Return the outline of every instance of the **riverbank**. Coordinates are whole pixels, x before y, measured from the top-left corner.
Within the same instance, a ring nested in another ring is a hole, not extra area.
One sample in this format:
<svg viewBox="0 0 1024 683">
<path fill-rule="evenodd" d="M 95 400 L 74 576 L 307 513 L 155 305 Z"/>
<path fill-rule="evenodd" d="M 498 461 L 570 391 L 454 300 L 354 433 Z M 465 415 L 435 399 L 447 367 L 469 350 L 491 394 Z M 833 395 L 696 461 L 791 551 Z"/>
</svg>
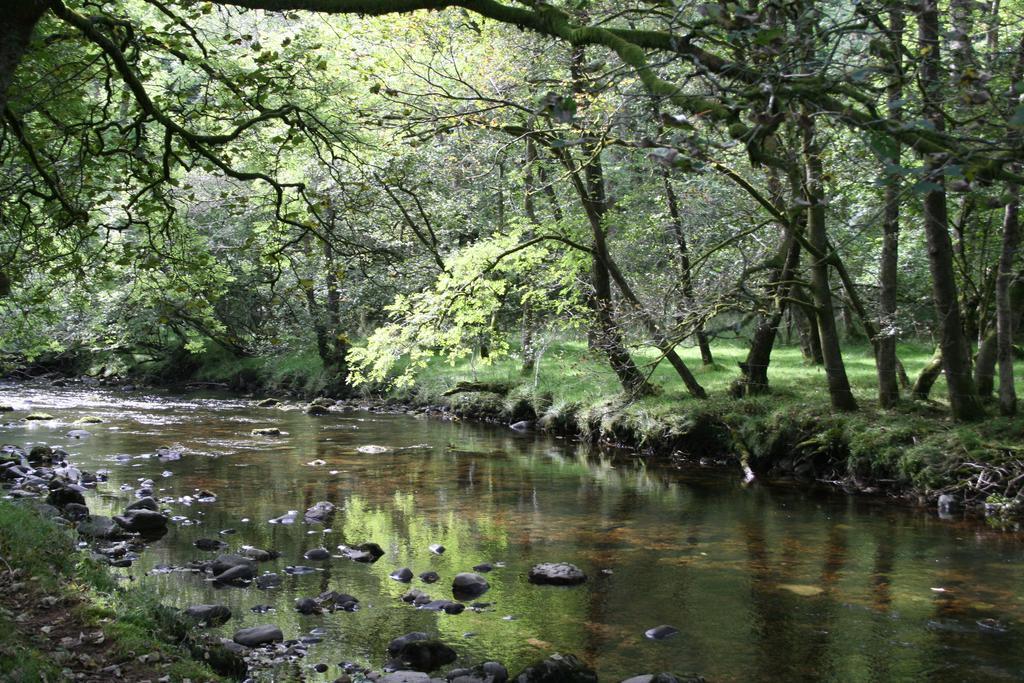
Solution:
<svg viewBox="0 0 1024 683">
<path fill-rule="evenodd" d="M 945 512 L 965 508 L 984 513 L 996 524 L 1011 524 L 1024 504 L 1024 419 L 993 416 L 977 424 L 956 424 L 949 419 L 943 378 L 939 377 L 928 402 L 904 399 L 893 411 L 876 408 L 874 363 L 869 345 L 848 345 L 845 363 L 860 411 L 836 415 L 828 407 L 823 368 L 806 364 L 797 347 L 780 347 L 774 352 L 769 395 L 736 399 L 728 394 L 746 350 L 741 344 L 720 343 L 714 347 L 716 364 L 702 367 L 696 348 L 681 351 L 711 398 L 701 402 L 686 395 L 672 371 L 651 351 L 635 353 L 660 391 L 654 396 L 631 400 L 623 395 L 605 362 L 589 353 L 583 343 L 553 342 L 544 346 L 538 363 L 525 373 L 515 353 L 492 361 L 473 357 L 450 363 L 435 359 L 417 372 L 415 383 L 404 388 L 360 387 L 355 397 L 322 367 L 315 353 L 239 359 L 213 353 L 197 358 L 184 377 L 175 377 L 167 368 L 149 368 L 146 374 L 132 373 L 127 380 L 190 388 L 219 388 L 256 395 L 306 399 L 345 396 L 354 405 L 431 411 L 450 418 L 490 421 L 636 450 L 646 456 L 733 463 L 744 475 L 765 479 L 783 478 L 822 483 L 848 491 L 881 494 L 924 505 L 943 505 Z M 930 361 L 932 349 L 927 344 L 901 344 L 898 354 L 912 378 Z"/>
<path fill-rule="evenodd" d="M 39 502 L 25 501 L 18 502 L 0 501 L 0 665 L 0 679 L 11 681 L 49 681 L 66 680 L 95 681 L 223 681 L 206 663 L 192 658 L 183 625 L 176 613 L 131 587 L 120 586 L 106 569 L 78 551 L 72 532 L 49 515 L 57 511 Z"/>
</svg>

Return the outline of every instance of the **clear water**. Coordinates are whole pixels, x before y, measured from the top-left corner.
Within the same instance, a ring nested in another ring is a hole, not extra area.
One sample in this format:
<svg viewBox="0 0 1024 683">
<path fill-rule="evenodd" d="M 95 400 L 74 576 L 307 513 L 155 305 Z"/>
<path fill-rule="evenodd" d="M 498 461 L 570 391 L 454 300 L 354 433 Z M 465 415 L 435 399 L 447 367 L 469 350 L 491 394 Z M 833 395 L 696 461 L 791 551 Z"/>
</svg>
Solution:
<svg viewBox="0 0 1024 683">
<path fill-rule="evenodd" d="M 416 629 L 436 633 L 460 653 L 459 665 L 495 658 L 514 670 L 554 652 L 576 653 L 608 681 L 652 671 L 699 672 L 712 681 L 943 681 L 1024 680 L 1024 544 L 1018 534 L 994 532 L 972 521 L 941 521 L 929 512 L 793 487 L 741 486 L 737 473 L 653 463 L 626 454 L 592 451 L 566 441 L 486 426 L 357 411 L 312 418 L 298 409 L 256 408 L 251 400 L 6 385 L 1 399 L 18 410 L 4 415 L 1 438 L 6 443 L 64 445 L 81 469 L 109 469 L 111 480 L 88 498 L 94 512 L 117 514 L 134 496 L 119 487 L 152 477 L 161 496 L 183 497 L 203 488 L 217 493 L 217 503 L 166 506 L 196 523 L 173 528 L 124 573 L 171 605 L 226 603 L 236 616 L 219 631 L 229 636 L 239 627 L 273 622 L 291 639 L 322 627 L 328 633 L 296 670 L 274 674 L 276 679 L 334 680 L 341 660 L 381 667 L 388 639 Z M 198 537 L 222 538 L 235 549 L 245 544 L 281 551 L 281 559 L 259 565 L 286 578 L 279 589 L 215 588 L 202 574 L 150 574 L 153 567 L 215 557 L 192 546 Z M 506 563 L 488 575 L 490 610 L 453 615 L 417 610 L 398 599 L 409 587 L 387 577 L 397 567 L 438 571 L 443 579 L 435 585 L 411 583 L 438 599 L 450 599 L 451 576 L 484 561 Z M 573 561 L 591 576 L 587 584 L 572 589 L 528 585 L 528 567 L 543 561 Z M 319 564 L 301 559 L 309 548 L 376 541 L 388 552 L 373 566 L 338 559 Z M 330 589 L 359 596 L 362 610 L 317 616 L 298 615 L 292 602 Z M 301 523 L 301 512 L 320 499 L 339 505 L 330 532 Z M 75 418 L 97 414 L 105 423 L 84 427 L 92 436 L 79 440 L 65 437 Z M 663 642 L 644 639 L 644 630 L 660 624 L 674 625 L 682 633 Z M 158 447 L 178 443 L 186 449 L 181 461 L 163 462 L 153 455 Z M 32 424 L 19 420 L 29 409 L 50 412 L 57 420 Z M 276 425 L 288 434 L 278 437 L 250 437 L 251 428 Z M 300 510 L 300 521 L 291 527 L 267 522 L 289 510 Z M 305 576 L 283 575 L 285 565 L 316 565 L 319 571 Z M 356 448 L 372 444 L 401 450 L 365 455 Z M 272 604 L 277 611 L 260 615 L 249 611 L 255 604 Z M 322 677 L 309 668 L 320 661 L 331 666 Z M 990 618 L 1005 626 L 1004 633 L 983 627 Z M 448 548 L 442 556 L 427 550 L 435 542 Z"/>
</svg>

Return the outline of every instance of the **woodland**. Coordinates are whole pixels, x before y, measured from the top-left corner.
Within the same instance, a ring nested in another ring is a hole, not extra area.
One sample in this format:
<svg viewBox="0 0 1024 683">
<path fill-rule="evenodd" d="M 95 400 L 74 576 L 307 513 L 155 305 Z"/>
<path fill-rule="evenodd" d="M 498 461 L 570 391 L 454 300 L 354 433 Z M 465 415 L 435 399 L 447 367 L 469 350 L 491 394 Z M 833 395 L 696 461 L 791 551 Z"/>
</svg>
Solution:
<svg viewBox="0 0 1024 683">
<path fill-rule="evenodd" d="M 346 395 L 411 391 L 422 376 L 477 380 L 496 374 L 536 386 L 543 366 L 549 404 L 590 382 L 591 398 L 660 402 L 665 413 L 682 414 L 710 400 L 738 405 L 781 389 L 781 402 L 811 404 L 824 415 L 855 413 L 948 425 L 1000 423 L 1000 455 L 1016 457 L 1015 358 L 1024 303 L 1019 227 L 1024 57 L 1023 7 L 1015 0 L 840 1 L 567 3 L 421 0 L 27 1 L 8 6 L 0 38 L 0 276 L 3 358 L 8 369 L 60 363 L 96 376 L 223 379 L 258 364 L 318 378 L 312 392 Z"/>
</svg>

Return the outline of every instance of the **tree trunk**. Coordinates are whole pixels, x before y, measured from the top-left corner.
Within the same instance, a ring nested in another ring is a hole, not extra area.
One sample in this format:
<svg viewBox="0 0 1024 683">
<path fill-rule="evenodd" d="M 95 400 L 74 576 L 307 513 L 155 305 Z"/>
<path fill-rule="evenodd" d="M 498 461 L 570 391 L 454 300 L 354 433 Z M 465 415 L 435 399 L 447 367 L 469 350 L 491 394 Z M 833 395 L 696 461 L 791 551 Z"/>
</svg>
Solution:
<svg viewBox="0 0 1024 683">
<path fill-rule="evenodd" d="M 924 226 L 928 249 L 934 302 L 939 323 L 942 366 L 947 380 L 949 400 L 954 418 L 961 421 L 980 420 L 984 415 L 970 371 L 970 360 L 967 341 L 964 336 L 952 257 L 943 169 L 945 160 L 929 154 L 924 165 L 924 177 L 935 186 L 924 195 Z M 941 107 L 943 93 L 940 56 L 938 0 L 922 0 L 918 14 L 919 37 L 923 54 L 919 78 L 922 90 L 924 115 L 939 132 L 943 131 L 945 122 Z"/>
<path fill-rule="evenodd" d="M 883 408 L 893 408 L 899 400 L 899 383 L 897 377 L 897 304 L 900 189 L 895 176 L 891 176 L 886 185 L 884 194 L 883 239 L 879 270 L 879 331 L 875 348 L 877 373 L 879 386 L 879 405 Z M 903 78 L 902 49 L 904 22 L 902 10 L 894 8 L 889 11 L 890 50 L 893 54 L 891 65 L 894 71 L 887 90 L 889 102 L 888 112 L 890 119 L 901 120 L 902 82 Z M 898 142 L 893 142 L 891 164 L 900 165 L 901 148 Z"/>
<path fill-rule="evenodd" d="M 824 191 L 821 180 L 822 172 L 820 153 L 814 121 L 808 112 L 804 112 L 800 122 L 802 137 L 802 155 L 805 167 L 804 194 L 808 204 L 807 215 L 807 225 L 808 241 L 817 253 L 812 255 L 811 272 L 811 287 L 818 320 L 818 327 L 829 392 L 833 408 L 844 411 L 852 411 L 858 408 L 851 390 L 843 362 L 833 306 L 828 271 L 828 244 L 825 221 Z"/>
<path fill-rule="evenodd" d="M 1010 290 L 1014 274 L 1014 264 L 1019 242 L 1019 209 L 1018 188 L 1012 185 L 1009 189 L 1012 198 L 1006 205 L 1004 209 L 1002 244 L 996 290 L 997 328 L 997 351 L 999 370 L 999 406 L 1001 415 L 1010 416 L 1016 413 L 1016 396 L 1014 382 L 1014 366 L 1013 334 L 1016 321 L 1012 313 Z"/>
<path fill-rule="evenodd" d="M 43 0 L 18 0 L 12 3 L 7 3 L 4 9 L 4 18 L 0 23 L 0 113 L 7 107 L 8 91 L 14 80 L 15 73 L 29 45 L 35 27 L 49 4 Z"/>
<path fill-rule="evenodd" d="M 927 400 L 934 384 L 942 372 L 943 368 L 942 347 L 938 346 L 931 359 L 921 371 L 916 379 L 911 391 L 913 398 L 917 400 Z"/>
</svg>

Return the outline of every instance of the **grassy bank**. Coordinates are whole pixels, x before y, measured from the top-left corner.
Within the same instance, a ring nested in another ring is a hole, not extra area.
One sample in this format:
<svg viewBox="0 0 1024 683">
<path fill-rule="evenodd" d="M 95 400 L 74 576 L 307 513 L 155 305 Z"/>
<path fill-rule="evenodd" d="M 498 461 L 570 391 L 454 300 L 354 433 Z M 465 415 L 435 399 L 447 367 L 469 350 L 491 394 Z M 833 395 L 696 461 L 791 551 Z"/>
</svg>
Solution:
<svg viewBox="0 0 1024 683">
<path fill-rule="evenodd" d="M 44 516 L 29 502 L 0 502 L 0 637 L 0 680 L 19 682 L 56 681 L 80 674 L 88 680 L 158 680 L 167 676 L 172 681 L 222 681 L 205 663 L 193 659 L 184 645 L 184 630 L 174 611 L 160 605 L 137 589 L 119 587 L 107 570 L 78 552 L 71 532 Z"/>
</svg>

